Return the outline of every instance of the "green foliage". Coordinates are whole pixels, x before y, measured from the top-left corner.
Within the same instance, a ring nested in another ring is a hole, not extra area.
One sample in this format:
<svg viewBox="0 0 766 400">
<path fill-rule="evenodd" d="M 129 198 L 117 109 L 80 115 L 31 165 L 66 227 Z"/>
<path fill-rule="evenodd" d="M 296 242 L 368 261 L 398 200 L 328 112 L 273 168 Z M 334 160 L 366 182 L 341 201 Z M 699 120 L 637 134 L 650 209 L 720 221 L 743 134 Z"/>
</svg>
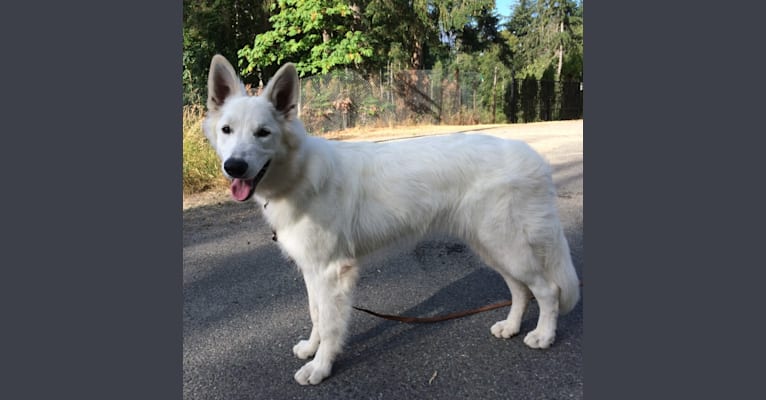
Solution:
<svg viewBox="0 0 766 400">
<path fill-rule="evenodd" d="M 520 90 L 522 118 L 524 122 L 530 122 L 537 121 L 537 108 L 539 84 L 534 76 L 529 75 L 522 81 Z"/>
<path fill-rule="evenodd" d="M 553 64 L 542 73 L 542 79 L 538 79 L 533 75 L 528 75 L 522 79 L 516 78 L 508 80 L 506 84 L 503 111 L 509 122 L 529 122 L 574 119 L 582 118 L 582 93 L 579 81 L 557 81 L 553 80 L 555 72 Z"/>
<path fill-rule="evenodd" d="M 551 99 L 551 89 L 540 82 L 535 100 L 521 101 L 521 84 L 513 85 L 511 80 L 515 79 L 550 80 L 581 80 L 583 72 L 583 33 L 582 2 L 570 0 L 520 0 L 515 4 L 509 19 L 501 24 L 492 0 L 193 0 L 184 0 L 184 26 L 183 79 L 185 104 L 202 104 L 206 95 L 207 68 L 213 54 L 220 53 L 232 61 L 238 59 L 239 70 L 246 84 L 265 83 L 284 62 L 294 62 L 302 76 L 348 69 L 358 71 L 364 79 L 380 79 L 379 85 L 405 70 L 434 69 L 429 86 L 445 81 L 444 91 L 435 90 L 435 96 L 459 95 L 450 107 L 456 106 L 461 120 L 510 121 L 555 117 L 556 103 L 547 105 L 541 98 Z M 360 115 L 375 116 L 392 103 L 383 101 L 391 94 L 379 94 L 378 100 L 351 98 Z M 534 114 L 529 108 L 525 119 L 522 104 L 535 104 Z M 552 92 L 559 98 L 561 89 L 555 87 Z M 574 100 L 579 93 L 579 89 L 568 95 Z M 506 104 L 508 99 L 514 99 L 514 104 Z M 315 118 L 326 118 L 318 113 Z M 327 98 L 330 103 L 339 100 Z"/>
<path fill-rule="evenodd" d="M 553 64 L 555 68 L 554 79 L 582 79 L 582 3 L 569 0 L 520 0 L 514 8 L 511 18 L 506 25 L 503 37 L 513 54 L 513 69 L 517 78 L 523 78 L 530 75 L 541 80 L 543 73 Z M 557 71 L 559 62 L 561 62 L 561 72 Z"/>
<path fill-rule="evenodd" d="M 325 73 L 338 66 L 358 66 L 373 55 L 373 50 L 364 32 L 360 30 L 361 24 L 359 12 L 346 2 L 338 0 L 278 0 L 271 8 L 272 16 L 269 20 L 273 29 L 256 36 L 252 46 L 248 45 L 240 49 L 238 53 L 243 74 L 254 73 L 261 65 L 281 64 L 287 61 L 295 61 L 298 72 L 303 75 L 321 72 Z"/>
<path fill-rule="evenodd" d="M 370 61 L 370 70 L 396 65 L 407 66 L 403 69 L 421 69 L 426 66 L 426 59 L 432 59 L 431 55 L 443 52 L 443 46 L 439 39 L 439 33 L 437 16 L 427 0 L 369 0 L 364 9 L 364 14 L 371 46 L 375 49 L 374 57 Z"/>
<path fill-rule="evenodd" d="M 269 6 L 276 0 L 183 0 L 183 69 L 182 76 L 184 91 L 184 104 L 203 104 L 206 96 L 206 84 L 209 65 L 214 54 L 222 54 L 230 60 L 236 60 L 237 51 L 259 33 L 268 30 L 270 26 L 267 19 Z M 268 68 L 273 73 L 278 66 Z"/>
<path fill-rule="evenodd" d="M 475 29 L 477 24 L 477 18 L 483 15 L 486 17 L 494 7 L 494 0 L 435 0 L 430 2 L 430 6 L 437 11 L 438 28 L 448 37 L 452 36 L 455 37 L 461 36 L 467 27 Z M 453 44 L 460 51 L 460 43 L 458 42 Z"/>
<path fill-rule="evenodd" d="M 511 70 L 505 62 L 505 54 L 501 45 L 492 43 L 485 51 L 467 54 L 462 52 L 456 56 L 454 62 L 448 65 L 449 76 L 454 76 L 455 70 L 459 69 L 463 90 L 471 94 L 463 101 L 463 105 L 470 105 L 470 111 L 477 120 L 483 123 L 499 123 L 506 122 L 506 115 L 503 111 L 503 102 L 505 97 L 506 81 L 512 78 Z"/>
</svg>

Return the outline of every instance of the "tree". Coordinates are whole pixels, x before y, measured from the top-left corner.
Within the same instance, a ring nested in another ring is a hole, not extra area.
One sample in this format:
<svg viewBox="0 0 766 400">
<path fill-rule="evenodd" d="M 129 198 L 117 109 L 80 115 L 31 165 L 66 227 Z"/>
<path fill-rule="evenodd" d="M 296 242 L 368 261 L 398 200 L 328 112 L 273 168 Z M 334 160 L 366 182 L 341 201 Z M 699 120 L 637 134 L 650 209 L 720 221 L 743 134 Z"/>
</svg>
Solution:
<svg viewBox="0 0 766 400">
<path fill-rule="evenodd" d="M 506 25 L 505 38 L 513 52 L 515 74 L 519 77 L 530 75 L 541 78 L 545 70 L 551 65 L 555 65 L 555 79 L 560 80 L 562 76 L 580 77 L 582 69 L 582 4 L 571 0 L 520 0 L 514 9 L 511 19 Z"/>
<path fill-rule="evenodd" d="M 368 30 L 371 43 L 376 51 L 372 64 L 379 68 L 395 63 L 417 70 L 431 65 L 435 59 L 431 56 L 440 53 L 440 44 L 436 19 L 437 15 L 427 0 L 370 0 L 366 5 L 364 13 L 368 23 Z"/>
<path fill-rule="evenodd" d="M 544 33 L 544 45 L 548 48 L 553 48 L 556 66 L 556 79 L 560 79 L 565 55 L 565 51 L 571 52 L 580 50 L 580 54 L 582 48 L 581 41 L 582 23 L 581 12 L 577 3 L 571 0 L 548 0 L 537 2 L 540 9 L 541 28 Z M 579 44 L 576 35 L 574 31 L 579 25 Z"/>
<path fill-rule="evenodd" d="M 564 50 L 563 61 L 558 76 L 558 80 L 581 80 L 583 75 L 583 14 L 582 2 L 578 3 L 569 1 L 566 11 L 564 20 L 564 30 L 562 33 L 562 42 Z"/>
<path fill-rule="evenodd" d="M 512 55 L 512 70 L 517 74 L 526 66 L 530 64 L 532 59 L 527 36 L 530 34 L 533 22 L 531 0 L 520 0 L 514 8 L 510 19 L 506 25 L 503 36 L 511 51 Z"/>
<path fill-rule="evenodd" d="M 438 28 L 445 39 L 455 51 L 461 51 L 461 41 L 457 39 L 460 38 L 468 26 L 476 22 L 476 17 L 480 16 L 484 13 L 485 18 L 491 15 L 491 10 L 494 9 L 494 0 L 433 0 L 431 6 L 438 11 Z"/>
<path fill-rule="evenodd" d="M 462 46 L 467 42 L 469 52 L 486 49 L 488 44 L 496 39 L 498 18 L 494 12 L 494 0 L 371 0 L 366 4 L 365 13 L 369 26 L 370 37 L 376 49 L 380 49 L 376 62 L 393 60 L 408 65 L 410 69 L 422 69 L 432 67 L 437 60 L 445 60 L 463 51 Z"/>
<path fill-rule="evenodd" d="M 271 28 L 266 17 L 269 5 L 275 0 L 260 1 L 256 0 L 183 0 L 183 79 L 185 103 L 201 103 L 205 95 L 208 69 L 213 55 L 219 53 L 231 60 L 236 60 L 237 51 L 259 33 Z"/>
<path fill-rule="evenodd" d="M 505 43 L 498 32 L 499 18 L 495 10 L 491 8 L 485 7 L 475 13 L 468 22 L 462 28 L 457 37 L 461 44 L 461 51 L 470 53 L 477 52 L 481 52 L 486 50 L 495 44 L 500 46 L 507 47 Z"/>
<path fill-rule="evenodd" d="M 359 5 L 340 0 L 278 0 L 269 8 L 273 15 L 268 19 L 272 26 L 271 30 L 256 36 L 252 44 L 244 46 L 239 50 L 240 66 L 244 75 L 258 71 L 263 65 L 278 65 L 288 61 L 294 61 L 298 72 L 303 75 L 321 72 L 325 73 L 338 66 L 358 66 L 373 55 L 373 50 L 364 31 Z"/>
</svg>

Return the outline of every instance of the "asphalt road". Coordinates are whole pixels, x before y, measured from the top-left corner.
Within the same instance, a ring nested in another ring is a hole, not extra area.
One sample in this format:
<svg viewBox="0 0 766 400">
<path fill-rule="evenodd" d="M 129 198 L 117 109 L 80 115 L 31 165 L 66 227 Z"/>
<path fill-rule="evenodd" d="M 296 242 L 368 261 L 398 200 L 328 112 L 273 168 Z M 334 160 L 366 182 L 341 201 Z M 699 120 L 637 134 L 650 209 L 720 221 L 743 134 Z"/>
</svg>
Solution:
<svg viewBox="0 0 766 400">
<path fill-rule="evenodd" d="M 310 326 L 304 283 L 295 265 L 283 257 L 254 203 L 225 202 L 185 209 L 183 235 L 183 343 L 184 399 L 196 399 L 578 399 L 583 397 L 583 299 L 572 312 L 559 318 L 556 342 L 547 350 L 533 350 L 523 344 L 523 336 L 536 325 L 537 307 L 533 302 L 525 315 L 521 333 L 506 341 L 491 336 L 490 326 L 507 315 L 507 307 L 443 323 L 411 325 L 387 321 L 354 311 L 344 352 L 337 359 L 331 376 L 317 386 L 299 386 L 292 375 L 305 363 L 292 355 L 292 345 L 308 337 Z M 422 242 L 416 248 L 376 260 L 362 267 L 354 304 L 382 312 L 426 317 L 472 308 L 510 298 L 508 289 L 498 274 L 488 268 L 464 245 L 454 240 L 437 238 Z M 579 276 L 583 279 L 582 121 L 560 130 L 504 128 L 489 129 L 485 133 L 525 140 L 546 156 L 553 166 L 561 217 Z"/>
</svg>

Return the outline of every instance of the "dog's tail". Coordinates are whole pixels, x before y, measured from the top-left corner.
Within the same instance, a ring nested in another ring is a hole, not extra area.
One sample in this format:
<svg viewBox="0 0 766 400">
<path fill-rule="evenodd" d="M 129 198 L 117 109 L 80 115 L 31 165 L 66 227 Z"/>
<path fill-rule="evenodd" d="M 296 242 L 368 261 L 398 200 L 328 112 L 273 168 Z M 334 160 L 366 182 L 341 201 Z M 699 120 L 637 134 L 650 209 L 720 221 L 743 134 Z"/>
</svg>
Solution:
<svg viewBox="0 0 766 400">
<path fill-rule="evenodd" d="M 560 230 L 558 238 L 549 249 L 545 258 L 545 267 L 548 273 L 549 277 L 560 289 L 559 298 L 559 313 L 563 315 L 571 311 L 580 299 L 580 282 L 572 262 L 569 247 L 566 239 L 562 230 Z"/>
</svg>

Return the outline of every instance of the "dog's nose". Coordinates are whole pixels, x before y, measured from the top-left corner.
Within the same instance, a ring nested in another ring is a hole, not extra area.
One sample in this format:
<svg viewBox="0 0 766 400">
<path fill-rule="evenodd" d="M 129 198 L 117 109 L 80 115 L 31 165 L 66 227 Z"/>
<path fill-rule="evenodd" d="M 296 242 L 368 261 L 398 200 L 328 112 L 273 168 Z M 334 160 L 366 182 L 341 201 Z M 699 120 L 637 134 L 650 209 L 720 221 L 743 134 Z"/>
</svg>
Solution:
<svg viewBox="0 0 766 400">
<path fill-rule="evenodd" d="M 224 169 L 231 177 L 235 178 L 239 178 L 243 176 L 246 172 L 248 168 L 248 164 L 243 160 L 234 158 L 230 158 L 225 161 L 224 165 Z"/>
</svg>

